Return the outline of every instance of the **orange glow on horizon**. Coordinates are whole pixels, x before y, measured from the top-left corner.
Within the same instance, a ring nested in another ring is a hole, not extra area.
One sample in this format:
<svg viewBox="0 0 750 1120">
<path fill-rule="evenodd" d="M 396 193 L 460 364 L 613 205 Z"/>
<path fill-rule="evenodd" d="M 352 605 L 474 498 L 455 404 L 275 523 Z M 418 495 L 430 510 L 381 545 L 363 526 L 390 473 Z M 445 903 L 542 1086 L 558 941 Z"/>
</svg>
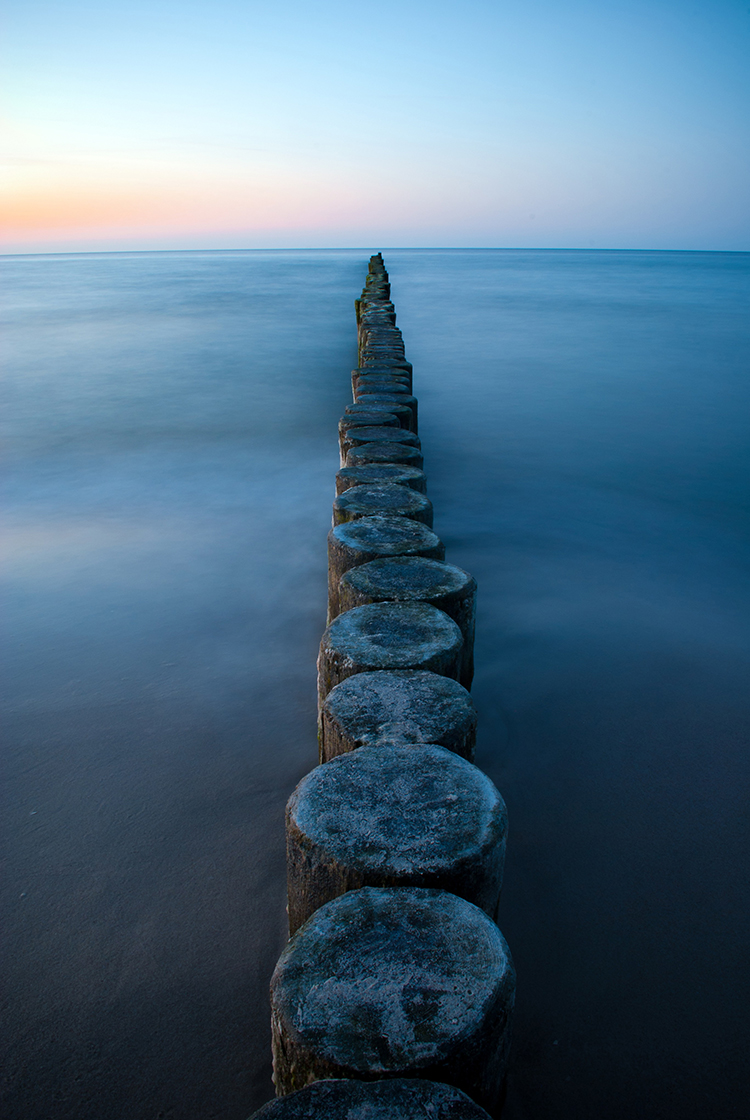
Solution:
<svg viewBox="0 0 750 1120">
<path fill-rule="evenodd" d="M 365 210 L 371 221 L 378 211 L 387 212 L 387 205 L 374 206 L 372 201 L 343 185 L 335 195 L 316 184 L 314 191 L 297 182 L 293 189 L 286 183 L 248 187 L 235 183 L 212 186 L 201 183 L 195 187 L 171 186 L 150 183 L 147 187 L 73 184 L 43 189 L 37 185 L 32 189 L 7 192 L 0 203 L 0 235 L 3 241 L 69 238 L 111 236 L 114 230 L 123 235 L 167 234 L 191 231 L 271 230 L 316 228 L 333 230 L 348 221 L 354 224 L 361 221 Z M 401 217 L 414 217 L 408 214 L 402 202 Z"/>
<path fill-rule="evenodd" d="M 301 230 L 313 228 L 332 231 L 346 224 L 359 225 L 366 213 L 368 222 L 417 223 L 434 220 L 443 208 L 442 198 L 402 197 L 397 205 L 379 192 L 363 191 L 361 183 L 326 182 L 268 176 L 250 183 L 216 177 L 215 181 L 197 179 L 186 171 L 181 181 L 115 183 L 94 178 L 93 183 L 79 180 L 48 183 L 16 184 L 0 200 L 0 236 L 7 245 L 15 241 L 60 240 L 83 237 L 93 239 L 120 236 L 168 235 L 195 232 Z"/>
</svg>

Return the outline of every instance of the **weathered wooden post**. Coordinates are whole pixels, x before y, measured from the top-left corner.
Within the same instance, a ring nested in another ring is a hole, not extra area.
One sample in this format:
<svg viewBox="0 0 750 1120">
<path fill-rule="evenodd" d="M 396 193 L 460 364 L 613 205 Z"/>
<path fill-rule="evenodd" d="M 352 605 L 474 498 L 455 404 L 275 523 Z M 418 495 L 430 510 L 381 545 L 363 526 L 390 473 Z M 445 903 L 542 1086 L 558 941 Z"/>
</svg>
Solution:
<svg viewBox="0 0 750 1120">
<path fill-rule="evenodd" d="M 271 985 L 274 1082 L 280 1096 L 322 1078 L 420 1077 L 457 1086 L 491 1112 L 498 1106 L 504 1081 L 516 979 L 509 949 L 497 926 L 481 909 L 452 894 L 423 888 L 364 888 L 346 893 L 321 907 L 293 937 L 278 962 Z"/>
<path fill-rule="evenodd" d="M 382 401 L 376 400 L 370 404 L 366 403 L 355 402 L 346 406 L 345 415 L 358 415 L 362 413 L 384 412 L 390 415 L 396 416 L 401 427 L 414 431 L 414 413 L 410 406 L 405 404 L 398 404 L 394 395 L 393 401 Z"/>
<path fill-rule="evenodd" d="M 336 490 L 337 496 L 353 486 L 387 484 L 391 483 L 407 486 L 423 494 L 426 494 L 426 475 L 422 470 L 402 464 L 381 463 L 379 464 L 371 463 L 356 467 L 343 467 L 336 473 Z"/>
<path fill-rule="evenodd" d="M 357 370 L 352 373 L 352 386 L 355 397 L 359 391 L 364 392 L 366 386 L 378 383 L 384 383 L 396 387 L 398 392 L 412 393 L 412 379 L 407 373 L 398 371 L 388 372 L 384 370 L 374 372 Z"/>
<path fill-rule="evenodd" d="M 433 505 L 425 495 L 406 486 L 385 483 L 380 485 L 361 485 L 347 489 L 333 501 L 333 525 L 352 521 L 367 516 L 400 516 L 419 521 L 432 528 L 433 520 Z"/>
<path fill-rule="evenodd" d="M 421 886 L 449 891 L 480 907 L 495 919 L 502 881 L 508 818 L 503 800 L 491 781 L 477 767 L 442 747 L 434 745 L 415 747 L 395 744 L 387 747 L 364 746 L 316 768 L 299 783 L 287 804 L 286 819 L 289 934 L 293 934 L 321 906 L 345 892 L 365 886 Z"/>
<path fill-rule="evenodd" d="M 318 686 L 320 707 L 331 689 L 348 677 L 367 670 L 424 669 L 457 679 L 460 672 L 463 641 L 460 629 L 445 613 L 425 603 L 374 603 L 339 614 L 323 633 L 318 660 Z"/>
<path fill-rule="evenodd" d="M 490 1120 L 489 1114 L 461 1091 L 452 1086 L 420 1079 L 394 1079 L 369 1082 L 347 1079 L 330 1079 L 314 1082 L 305 1088 L 267 1103 L 250 1120 Z"/>
<path fill-rule="evenodd" d="M 378 424 L 369 426 L 351 426 L 341 436 L 341 451 L 342 459 L 341 466 L 345 465 L 347 453 L 353 449 L 361 449 L 372 443 L 390 443 L 417 448 L 421 447 L 419 437 L 412 432 L 399 426 L 390 426 Z"/>
<path fill-rule="evenodd" d="M 389 744 L 395 742 L 417 746 L 433 743 L 441 745 L 469 760 L 473 761 L 476 739 L 477 716 L 475 707 L 467 690 L 453 679 L 426 670 L 401 670 L 364 672 L 347 678 L 328 693 L 321 708 L 320 761 L 325 762 L 365 745 Z"/>
<path fill-rule="evenodd" d="M 365 405 L 371 408 L 376 404 L 399 405 L 411 407 L 413 416 L 413 425 L 412 429 L 415 433 L 418 429 L 418 403 L 416 397 L 385 386 L 370 385 L 366 386 L 367 392 L 358 392 L 354 402 Z"/>
</svg>

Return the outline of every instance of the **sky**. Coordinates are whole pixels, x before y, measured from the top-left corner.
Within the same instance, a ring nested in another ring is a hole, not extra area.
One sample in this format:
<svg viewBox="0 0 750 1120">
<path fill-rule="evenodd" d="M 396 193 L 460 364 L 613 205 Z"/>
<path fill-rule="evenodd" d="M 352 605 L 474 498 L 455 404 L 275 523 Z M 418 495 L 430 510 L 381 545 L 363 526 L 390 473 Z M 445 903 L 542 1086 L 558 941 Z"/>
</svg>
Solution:
<svg viewBox="0 0 750 1120">
<path fill-rule="evenodd" d="M 750 0 L 401 0 L 362 4 L 349 0 L 283 0 L 5 0 L 0 49 L 3 141 L 1 203 L 3 252 L 107 251 L 111 249 L 349 247 L 511 247 L 750 250 Z"/>
</svg>

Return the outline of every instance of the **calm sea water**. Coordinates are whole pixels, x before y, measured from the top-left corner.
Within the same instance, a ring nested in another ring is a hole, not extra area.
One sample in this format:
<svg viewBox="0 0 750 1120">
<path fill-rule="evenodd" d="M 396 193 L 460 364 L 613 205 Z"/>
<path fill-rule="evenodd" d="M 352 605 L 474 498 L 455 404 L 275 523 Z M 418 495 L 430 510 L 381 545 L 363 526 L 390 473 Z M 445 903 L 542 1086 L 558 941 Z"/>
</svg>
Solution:
<svg viewBox="0 0 750 1120">
<path fill-rule="evenodd" d="M 6 594 L 5 621 L 6 958 L 10 968 L 5 1115 L 12 1120 L 99 1120 L 103 1117 L 242 1120 L 271 1095 L 267 983 L 284 939 L 283 805 L 295 782 L 315 763 L 315 656 L 324 621 L 325 545 L 337 459 L 336 432 L 355 355 L 353 300 L 363 283 L 368 252 L 75 255 L 5 259 Z M 480 587 L 474 694 L 482 719 L 478 760 L 507 798 L 511 828 L 501 921 L 519 970 L 515 1049 L 505 1120 L 683 1120 L 746 1116 L 750 670 L 748 371 L 750 256 L 741 254 L 472 251 L 385 252 L 415 380 L 429 488 L 449 559 L 473 572 Z"/>
</svg>

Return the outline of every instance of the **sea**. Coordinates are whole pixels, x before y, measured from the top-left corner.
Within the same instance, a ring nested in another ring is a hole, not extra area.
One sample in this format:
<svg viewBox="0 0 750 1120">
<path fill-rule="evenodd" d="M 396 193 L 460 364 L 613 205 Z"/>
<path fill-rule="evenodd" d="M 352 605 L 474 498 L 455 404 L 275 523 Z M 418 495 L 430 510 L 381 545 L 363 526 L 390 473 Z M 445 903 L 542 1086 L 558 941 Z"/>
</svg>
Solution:
<svg viewBox="0 0 750 1120">
<path fill-rule="evenodd" d="M 3 802 L 6 1005 L 3 1117 L 12 1120 L 244 1120 L 272 1096 L 268 983 L 285 938 L 284 802 L 316 761 L 315 659 L 325 621 L 326 545 L 338 458 L 337 433 L 356 359 L 354 306 L 372 250 L 165 252 L 4 257 Z M 518 990 L 505 1120 L 703 1120 L 747 1117 L 750 893 L 750 522 L 750 253 L 642 251 L 382 250 L 419 400 L 428 489 L 448 558 L 479 581 L 474 695 L 480 722 L 477 760 L 506 798 L 511 829 L 499 923 L 516 959 Z"/>
</svg>

